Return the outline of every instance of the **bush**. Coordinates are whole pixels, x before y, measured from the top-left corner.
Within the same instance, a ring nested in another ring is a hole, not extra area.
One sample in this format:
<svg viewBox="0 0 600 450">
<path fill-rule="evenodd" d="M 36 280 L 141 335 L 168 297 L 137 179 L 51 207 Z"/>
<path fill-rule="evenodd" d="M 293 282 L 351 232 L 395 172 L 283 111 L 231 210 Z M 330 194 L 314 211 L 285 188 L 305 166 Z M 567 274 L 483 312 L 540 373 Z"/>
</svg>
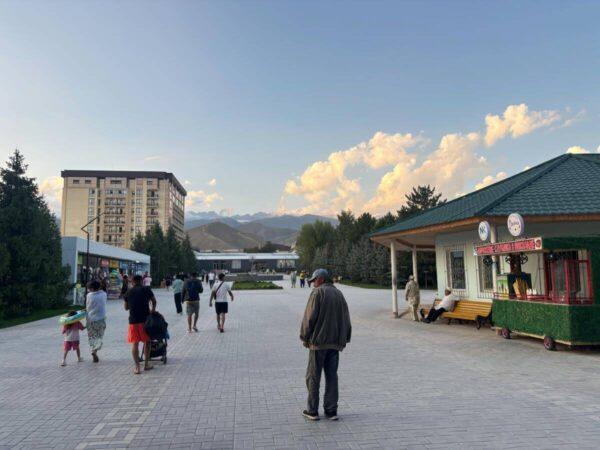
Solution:
<svg viewBox="0 0 600 450">
<path fill-rule="evenodd" d="M 235 281 L 233 284 L 232 290 L 264 290 L 283 289 L 283 288 L 270 281 Z"/>
</svg>

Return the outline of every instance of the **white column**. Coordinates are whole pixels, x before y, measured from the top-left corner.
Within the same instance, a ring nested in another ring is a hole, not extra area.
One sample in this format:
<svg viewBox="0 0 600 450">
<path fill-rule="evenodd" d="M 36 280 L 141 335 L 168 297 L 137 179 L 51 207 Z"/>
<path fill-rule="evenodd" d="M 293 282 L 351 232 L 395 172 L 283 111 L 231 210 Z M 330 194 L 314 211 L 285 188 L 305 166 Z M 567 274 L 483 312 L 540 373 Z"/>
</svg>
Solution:
<svg viewBox="0 0 600 450">
<path fill-rule="evenodd" d="M 498 260 L 498 256 L 492 256 L 493 263 L 492 266 L 493 288 L 493 293 L 497 292 L 497 278 Z M 496 225 L 490 225 L 490 241 L 492 244 L 497 242 L 497 230 Z"/>
<path fill-rule="evenodd" d="M 418 282 L 418 278 L 417 273 L 418 275 L 417 256 L 417 250 L 416 246 L 413 246 L 412 251 L 412 268 L 413 272 L 412 273 L 416 282 Z"/>
<path fill-rule="evenodd" d="M 392 294 L 392 308 L 394 316 L 398 318 L 398 304 L 397 281 L 397 258 L 395 241 L 392 240 L 390 243 L 391 265 L 391 272 Z"/>
</svg>

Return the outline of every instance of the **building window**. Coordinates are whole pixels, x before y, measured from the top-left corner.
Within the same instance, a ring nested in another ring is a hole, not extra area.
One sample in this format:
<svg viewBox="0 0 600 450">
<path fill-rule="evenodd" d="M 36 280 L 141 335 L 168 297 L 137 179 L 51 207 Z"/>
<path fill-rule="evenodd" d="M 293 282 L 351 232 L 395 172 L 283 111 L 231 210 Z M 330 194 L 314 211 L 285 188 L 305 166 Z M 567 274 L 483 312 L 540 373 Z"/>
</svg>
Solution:
<svg viewBox="0 0 600 450">
<path fill-rule="evenodd" d="M 465 260 L 464 250 L 460 249 L 450 249 L 446 251 L 447 278 L 448 284 L 451 289 L 455 289 L 462 290 L 466 289 Z"/>
<path fill-rule="evenodd" d="M 95 189 L 89 189 L 89 195 L 91 196 L 95 196 Z"/>
<path fill-rule="evenodd" d="M 480 292 L 493 291 L 493 275 L 494 265 L 490 263 L 493 261 L 491 256 L 478 256 L 477 259 L 478 264 L 479 286 Z"/>
<path fill-rule="evenodd" d="M 121 181 L 119 180 L 111 180 L 110 183 L 112 185 L 121 185 Z"/>
<path fill-rule="evenodd" d="M 231 266 L 232 269 L 241 269 L 241 260 L 233 260 Z"/>
<path fill-rule="evenodd" d="M 87 179 L 83 182 L 86 184 L 91 184 L 91 180 Z"/>
<path fill-rule="evenodd" d="M 80 180 L 76 179 L 74 181 L 73 179 L 73 184 L 80 184 Z"/>
<path fill-rule="evenodd" d="M 88 203 L 88 204 L 92 206 L 95 205 L 95 200 L 94 198 L 89 198 Z"/>
<path fill-rule="evenodd" d="M 153 180 L 148 180 L 147 183 L 148 186 L 153 185 Z"/>
</svg>

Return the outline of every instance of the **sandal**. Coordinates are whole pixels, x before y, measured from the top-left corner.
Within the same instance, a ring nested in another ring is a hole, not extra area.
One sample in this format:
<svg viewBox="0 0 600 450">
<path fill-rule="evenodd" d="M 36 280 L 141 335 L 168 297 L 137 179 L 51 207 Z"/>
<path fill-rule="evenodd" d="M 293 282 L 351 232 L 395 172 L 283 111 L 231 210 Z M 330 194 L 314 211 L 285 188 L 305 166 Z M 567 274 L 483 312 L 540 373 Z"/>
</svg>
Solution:
<svg viewBox="0 0 600 450">
<path fill-rule="evenodd" d="M 144 371 L 152 370 L 155 367 L 151 365 L 146 366 L 144 367 Z"/>
<path fill-rule="evenodd" d="M 137 375 L 141 374 L 141 369 L 138 367 L 135 368 L 133 373 Z"/>
</svg>

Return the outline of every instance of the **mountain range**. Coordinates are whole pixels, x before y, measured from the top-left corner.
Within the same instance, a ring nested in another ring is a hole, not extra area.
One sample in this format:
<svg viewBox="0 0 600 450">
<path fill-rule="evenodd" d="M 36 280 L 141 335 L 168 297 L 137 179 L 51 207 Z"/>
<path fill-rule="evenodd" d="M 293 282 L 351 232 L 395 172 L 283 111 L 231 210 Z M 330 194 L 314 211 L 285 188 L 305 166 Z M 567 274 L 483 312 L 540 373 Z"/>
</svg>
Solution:
<svg viewBox="0 0 600 450">
<path fill-rule="evenodd" d="M 261 213 L 231 216 L 225 216 L 215 212 L 192 213 L 187 214 L 185 229 L 190 238 L 193 248 L 203 251 L 210 251 L 239 250 L 263 246 L 267 241 L 288 246 L 293 246 L 302 225 L 319 220 L 337 224 L 337 220 L 329 217 L 308 214 L 299 216 L 289 215 L 276 216 L 265 213 Z"/>
</svg>

